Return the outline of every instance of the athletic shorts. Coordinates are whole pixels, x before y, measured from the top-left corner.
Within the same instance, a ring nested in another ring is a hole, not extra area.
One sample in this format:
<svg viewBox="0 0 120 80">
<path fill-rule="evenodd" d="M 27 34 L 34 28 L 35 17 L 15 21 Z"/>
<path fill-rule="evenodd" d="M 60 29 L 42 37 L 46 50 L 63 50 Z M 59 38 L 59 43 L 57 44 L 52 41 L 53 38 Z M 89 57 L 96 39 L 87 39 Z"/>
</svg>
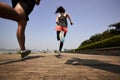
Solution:
<svg viewBox="0 0 120 80">
<path fill-rule="evenodd" d="M 66 27 L 60 26 L 56 26 L 55 30 L 57 31 L 61 31 L 68 32 L 68 28 Z"/>
<path fill-rule="evenodd" d="M 28 22 L 29 18 L 28 15 L 29 17 L 29 15 L 32 11 L 35 5 L 35 0 L 12 0 L 12 5 L 14 9 L 18 2 L 24 10 L 26 14 L 26 18 Z"/>
</svg>

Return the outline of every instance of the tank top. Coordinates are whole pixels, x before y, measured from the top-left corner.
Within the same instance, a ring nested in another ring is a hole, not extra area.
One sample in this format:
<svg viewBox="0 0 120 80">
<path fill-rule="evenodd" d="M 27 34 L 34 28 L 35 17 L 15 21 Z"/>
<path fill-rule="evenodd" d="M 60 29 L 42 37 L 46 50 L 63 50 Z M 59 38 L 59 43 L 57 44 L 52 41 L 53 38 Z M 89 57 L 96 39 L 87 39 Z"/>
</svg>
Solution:
<svg viewBox="0 0 120 80">
<path fill-rule="evenodd" d="M 67 18 L 63 15 L 65 14 L 60 14 L 62 15 L 58 18 L 59 24 L 60 26 L 67 27 Z"/>
</svg>

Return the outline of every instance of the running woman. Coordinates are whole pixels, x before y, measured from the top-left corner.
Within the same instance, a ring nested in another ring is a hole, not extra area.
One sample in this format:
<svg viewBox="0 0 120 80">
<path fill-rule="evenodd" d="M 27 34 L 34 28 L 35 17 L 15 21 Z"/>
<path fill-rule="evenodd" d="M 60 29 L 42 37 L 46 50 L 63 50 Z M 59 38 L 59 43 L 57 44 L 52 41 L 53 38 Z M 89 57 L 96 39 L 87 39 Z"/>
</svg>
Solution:
<svg viewBox="0 0 120 80">
<path fill-rule="evenodd" d="M 41 0 L 11 0 L 13 8 L 6 4 L 2 2 L 0 2 L 0 17 L 3 18 L 15 21 L 18 23 L 17 36 L 18 41 L 20 48 L 21 57 L 23 58 L 27 56 L 31 51 L 30 50 L 26 50 L 25 45 L 25 31 L 27 23 L 28 20 L 29 22 L 29 17 L 28 17 L 31 12 L 32 12 L 35 5 L 35 4 L 38 5 L 39 5 Z"/>
<path fill-rule="evenodd" d="M 73 23 L 71 19 L 69 14 L 65 13 L 65 9 L 61 6 L 59 7 L 58 7 L 55 13 L 55 14 L 59 13 L 56 18 L 56 25 L 57 23 L 56 30 L 57 36 L 57 40 L 60 41 L 59 50 L 58 55 L 60 56 L 61 55 L 61 51 L 63 46 L 64 40 L 65 37 L 67 32 L 68 32 L 68 30 L 67 17 L 69 20 L 71 25 L 73 25 Z"/>
</svg>

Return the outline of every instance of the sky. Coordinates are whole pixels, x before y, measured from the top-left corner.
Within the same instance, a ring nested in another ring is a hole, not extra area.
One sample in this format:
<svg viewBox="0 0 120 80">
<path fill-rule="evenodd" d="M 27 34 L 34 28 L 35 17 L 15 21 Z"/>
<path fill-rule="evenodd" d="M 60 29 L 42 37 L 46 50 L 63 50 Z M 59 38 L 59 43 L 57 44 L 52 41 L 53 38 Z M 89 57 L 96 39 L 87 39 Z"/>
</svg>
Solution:
<svg viewBox="0 0 120 80">
<path fill-rule="evenodd" d="M 66 49 L 73 49 L 78 48 L 83 41 L 88 39 L 93 35 L 100 33 L 101 33 L 106 30 L 109 29 L 108 25 L 113 24 L 120 21 L 120 0 L 41 0 L 41 2 L 39 6 L 35 6 L 34 10 L 33 11 L 29 16 L 30 20 L 28 22 L 26 30 L 26 47 L 27 49 L 50 50 L 58 50 L 59 46 L 59 43 L 56 38 L 56 33 L 55 29 L 56 25 L 55 20 L 57 15 L 55 13 L 57 7 L 62 6 L 65 8 L 67 14 L 68 13 L 70 15 L 73 22 L 73 23 L 72 27 L 69 23 L 68 28 L 69 30 L 66 36 L 65 41 L 63 48 L 63 50 Z M 19 50 L 19 47 L 16 36 L 17 24 L 15 21 L 8 20 L 6 19 L 0 18 L 0 48 L 10 49 L 14 49 L 18 48 Z M 0 2 L 4 2 L 9 5 L 11 6 L 11 0 L 0 0 Z"/>
</svg>

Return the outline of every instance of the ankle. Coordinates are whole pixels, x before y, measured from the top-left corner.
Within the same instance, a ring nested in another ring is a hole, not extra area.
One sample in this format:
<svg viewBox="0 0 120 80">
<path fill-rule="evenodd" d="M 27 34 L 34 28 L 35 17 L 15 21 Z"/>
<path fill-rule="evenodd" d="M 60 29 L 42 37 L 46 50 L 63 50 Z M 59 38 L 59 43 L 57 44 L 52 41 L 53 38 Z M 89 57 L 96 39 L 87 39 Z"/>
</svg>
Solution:
<svg viewBox="0 0 120 80">
<path fill-rule="evenodd" d="M 22 50 L 19 52 L 23 53 L 27 51 L 26 50 Z"/>
</svg>

